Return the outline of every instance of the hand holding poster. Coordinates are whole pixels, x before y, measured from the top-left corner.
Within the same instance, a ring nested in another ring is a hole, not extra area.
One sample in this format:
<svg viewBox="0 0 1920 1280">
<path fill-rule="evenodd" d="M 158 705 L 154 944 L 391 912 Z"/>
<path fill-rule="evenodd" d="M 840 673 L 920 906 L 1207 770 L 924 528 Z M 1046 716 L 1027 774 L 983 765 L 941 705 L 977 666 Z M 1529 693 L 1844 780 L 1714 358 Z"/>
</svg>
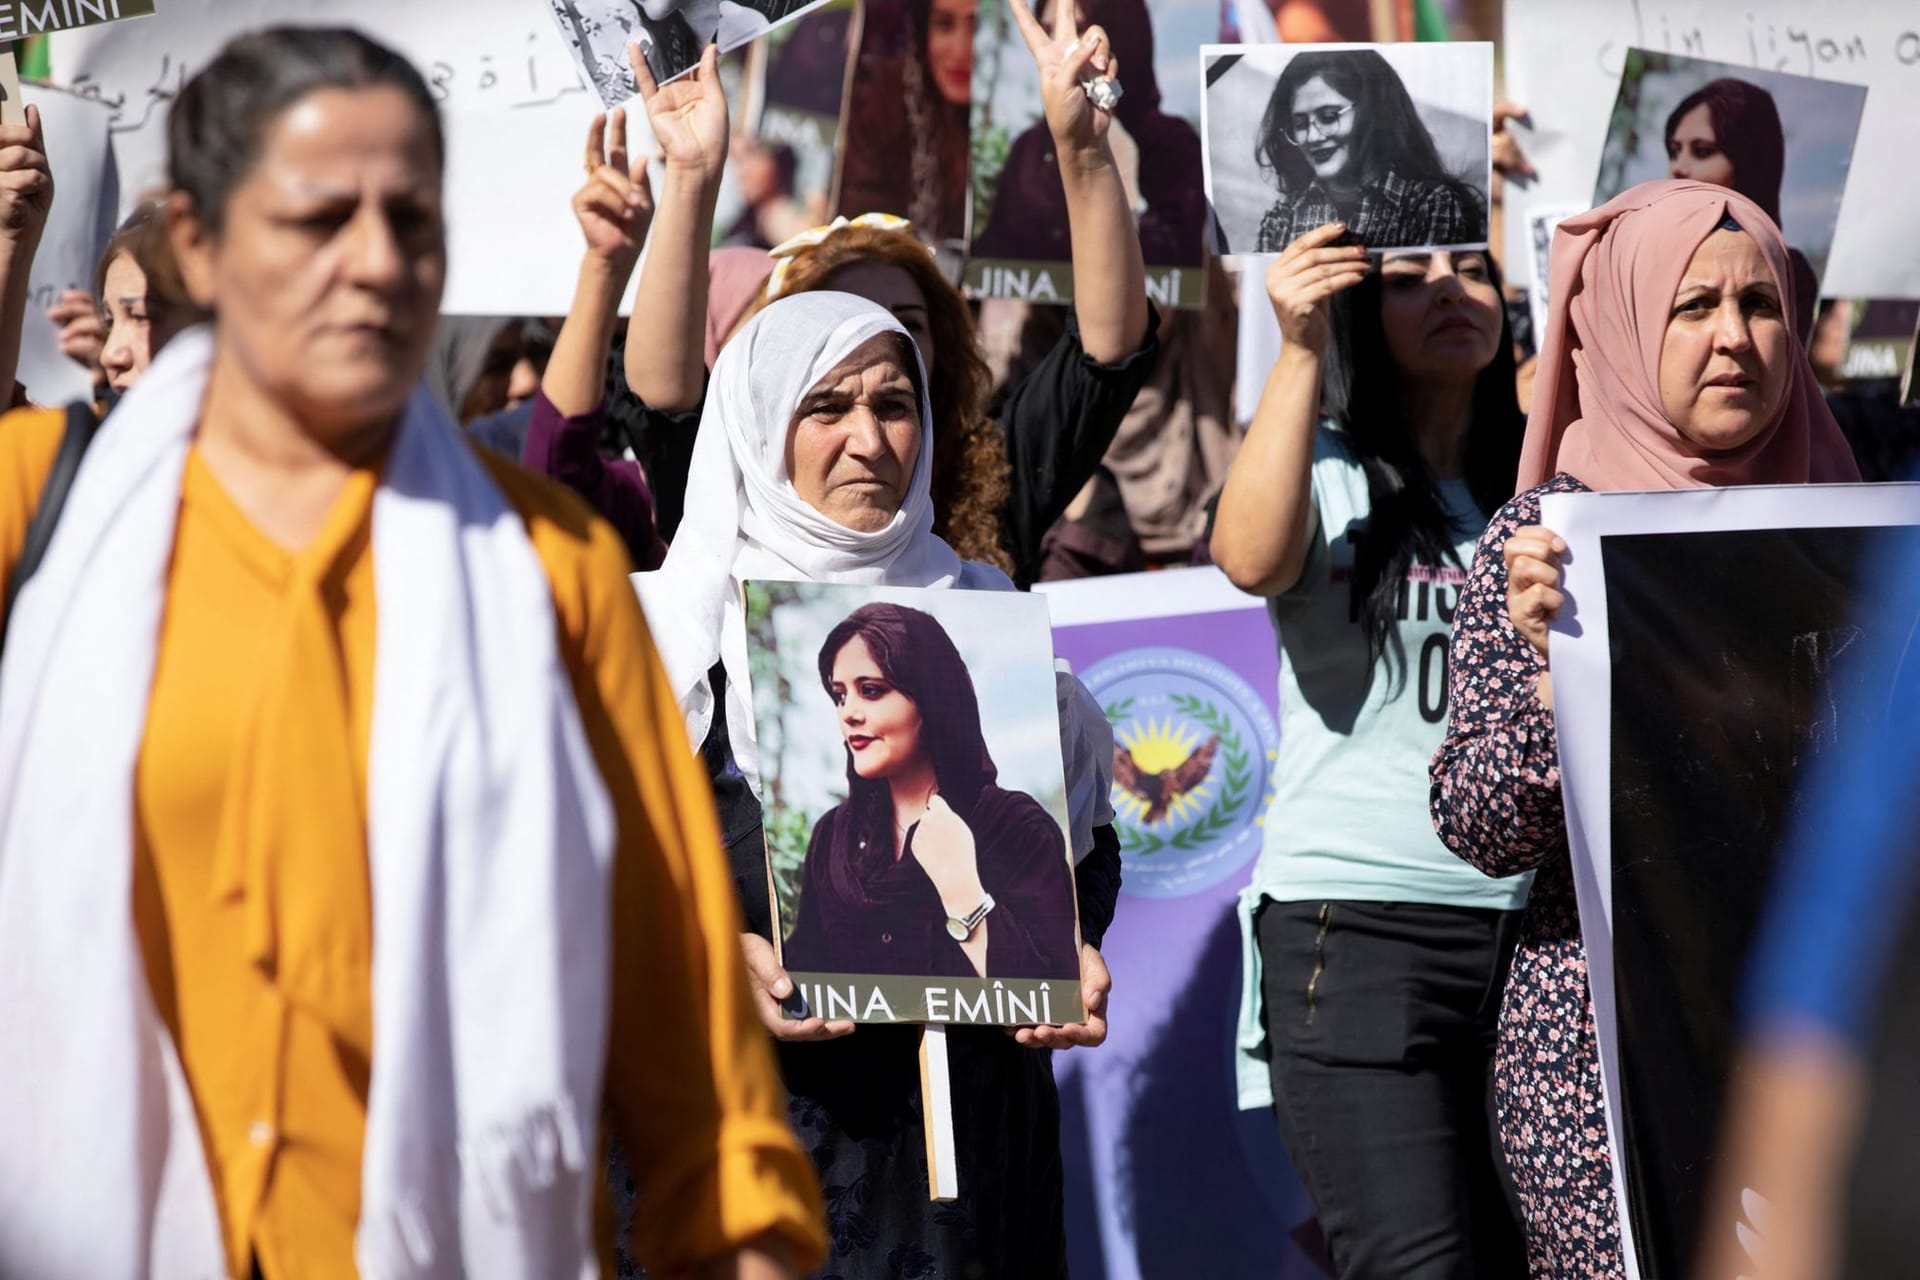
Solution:
<svg viewBox="0 0 1920 1280">
<path fill-rule="evenodd" d="M 1066 1024 L 1082 1020 L 1078 927 L 1051 645 L 1044 600 L 1012 593 L 899 589 L 766 582 L 748 584 L 747 620 L 773 911 L 782 957 L 811 1016 L 871 1022 Z"/>
<path fill-rule="evenodd" d="M 1277 254 L 1308 231 L 1331 222 L 1346 221 L 1348 238 L 1372 250 L 1486 247 L 1491 180 L 1492 47 L 1488 43 L 1400 45 L 1208 46 L 1202 52 L 1205 80 L 1206 189 L 1219 221 L 1223 255 Z"/>
<path fill-rule="evenodd" d="M 1506 262 L 1525 262 L 1529 214 L 1535 206 L 1588 200 L 1601 163 L 1613 103 L 1630 48 L 1869 87 L 1853 158 L 1855 171 L 1872 180 L 1853 182 L 1841 209 L 1822 289 L 1829 296 L 1920 297 L 1920 243 L 1907 233 L 1904 218 L 1920 201 L 1920 167 L 1910 163 L 1912 121 L 1920 115 L 1920 33 L 1909 5 L 1868 0 L 1810 6 L 1795 0 L 1630 0 L 1507 0 L 1502 61 L 1506 96 L 1528 107 L 1531 119 L 1515 124 L 1516 137 L 1537 172 L 1537 181 L 1505 186 Z"/>
<path fill-rule="evenodd" d="M 1778 846 L 1800 801 L 1795 784 L 1811 763 L 1861 727 L 1837 718 L 1863 691 L 1835 684 L 1876 619 L 1862 607 L 1871 586 L 1866 548 L 1882 527 L 1920 525 L 1920 485 L 1832 485 L 1546 496 L 1541 521 L 1564 537 L 1566 606 L 1552 631 L 1554 711 L 1571 853 L 1605 1093 L 1620 1228 L 1630 1279 L 1684 1277 L 1698 1252 L 1736 1040 L 1735 1001 L 1750 937 L 1771 881 Z"/>
<path fill-rule="evenodd" d="M 1672 177 L 1713 183 L 1737 190 L 1773 216 L 1799 260 L 1811 266 L 1799 300 L 1810 313 L 1816 295 L 1808 289 L 1822 274 L 1832 245 L 1867 90 L 1861 86 L 1636 49 L 1628 50 L 1593 196 L 1595 207 L 1643 181 Z"/>
<path fill-rule="evenodd" d="M 1166 0 L 1078 0 L 1076 30 L 1097 25 L 1105 32 L 1120 76 L 1120 96 L 1110 112 L 1089 108 L 1073 144 L 1091 155 L 1110 150 L 1135 210 L 1149 296 L 1161 307 L 1194 307 L 1204 302 L 1205 274 L 1200 270 L 1207 217 L 1203 193 L 1197 71 L 1191 51 L 1218 33 L 1218 9 Z M 1015 298 L 1041 304 L 1073 301 L 1072 254 L 1059 145 L 1049 124 L 1041 64 L 1055 65 L 1073 39 L 1053 3 L 1036 4 L 1035 16 L 1044 29 L 1035 36 L 1023 35 L 1008 0 L 982 0 L 973 72 L 972 247 L 965 283 L 974 296 Z M 1075 101 L 1056 108 L 1063 117 L 1082 108 L 1084 91 L 1076 86 L 1065 91 Z"/>
</svg>

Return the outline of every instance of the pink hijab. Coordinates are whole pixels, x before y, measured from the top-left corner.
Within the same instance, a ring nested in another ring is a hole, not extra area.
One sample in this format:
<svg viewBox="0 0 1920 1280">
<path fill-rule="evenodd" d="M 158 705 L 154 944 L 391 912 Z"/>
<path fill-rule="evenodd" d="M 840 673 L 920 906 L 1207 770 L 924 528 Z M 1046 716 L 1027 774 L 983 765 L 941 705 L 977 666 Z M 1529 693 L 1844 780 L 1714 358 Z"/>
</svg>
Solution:
<svg viewBox="0 0 1920 1280">
<path fill-rule="evenodd" d="M 776 262 L 764 250 L 748 247 L 723 247 L 712 252 L 709 258 L 709 288 L 704 340 L 706 366 L 711 369 L 721 347 L 737 326 L 751 304 L 758 299 Z"/>
<path fill-rule="evenodd" d="M 1596 490 L 1652 490 L 1739 485 L 1858 481 L 1860 475 L 1850 449 L 1822 396 L 1798 336 L 1791 341 L 1789 381 L 1777 419 L 1748 444 L 1725 454 L 1702 455 L 1668 422 L 1659 400 L 1658 377 L 1664 337 L 1674 297 L 1695 251 L 1728 214 L 1755 239 L 1770 266 L 1789 317 L 1797 313 L 1788 251 L 1776 226 L 1758 206 L 1732 190 L 1699 182 L 1662 180 L 1637 185 L 1601 207 L 1560 222 L 1551 247 L 1548 318 L 1518 477 L 1518 490 L 1525 491 L 1564 471 Z"/>
</svg>

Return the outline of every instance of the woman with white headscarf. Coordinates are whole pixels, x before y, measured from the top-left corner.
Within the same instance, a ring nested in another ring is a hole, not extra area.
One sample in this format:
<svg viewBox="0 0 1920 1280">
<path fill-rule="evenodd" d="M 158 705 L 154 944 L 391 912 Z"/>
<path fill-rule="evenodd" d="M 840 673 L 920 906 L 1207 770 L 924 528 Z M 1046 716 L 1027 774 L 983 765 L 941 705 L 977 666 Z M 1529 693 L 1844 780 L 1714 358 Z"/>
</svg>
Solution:
<svg viewBox="0 0 1920 1280">
<path fill-rule="evenodd" d="M 1058 1101 L 1045 1049 L 1100 1044 L 1109 979 L 1096 947 L 1112 915 L 1119 879 L 1118 847 L 1110 825 L 1111 734 L 1098 707 L 1074 678 L 1062 675 L 1059 690 L 1081 929 L 1086 1023 L 1070 1027 L 954 1028 L 948 1035 L 955 1080 L 954 1117 L 962 1199 L 940 1205 L 928 1200 L 915 1027 L 870 1025 L 849 1038 L 853 1024 L 784 1018 L 777 1003 L 794 991 L 773 953 L 752 735 L 741 584 L 750 580 L 794 580 L 937 588 L 1012 589 L 1000 570 L 963 560 L 931 531 L 932 420 L 920 365 L 906 330 L 886 310 L 853 295 L 816 290 L 782 299 L 762 310 L 720 353 L 692 462 L 686 516 L 662 570 L 635 576 L 675 694 L 714 777 L 727 842 L 749 929 L 742 941 L 762 1018 L 778 1041 L 793 1122 L 827 1185 L 861 1189 L 829 1203 L 830 1271 L 842 1276 L 893 1275 L 911 1254 L 940 1276 L 1064 1274 L 1063 1188 L 1058 1139 Z"/>
</svg>

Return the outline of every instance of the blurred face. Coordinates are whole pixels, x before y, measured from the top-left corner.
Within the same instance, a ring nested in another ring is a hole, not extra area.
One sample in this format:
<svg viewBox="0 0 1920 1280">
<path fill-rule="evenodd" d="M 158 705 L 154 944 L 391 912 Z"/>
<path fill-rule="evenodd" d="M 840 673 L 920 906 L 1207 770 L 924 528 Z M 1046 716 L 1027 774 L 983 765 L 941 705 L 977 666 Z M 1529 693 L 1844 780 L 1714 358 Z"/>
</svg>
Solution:
<svg viewBox="0 0 1920 1280">
<path fill-rule="evenodd" d="M 1667 145 L 1670 177 L 1730 187 L 1734 184 L 1734 169 L 1731 161 L 1718 144 L 1708 107 L 1704 103 L 1694 107 L 1679 120 Z"/>
<path fill-rule="evenodd" d="M 918 706 L 885 678 L 864 637 L 855 636 L 835 655 L 829 691 L 839 711 L 840 727 L 856 773 L 863 779 L 883 779 L 892 776 L 920 757 L 923 721 Z"/>
<path fill-rule="evenodd" d="M 269 126 L 254 169 L 230 192 L 222 230 L 214 234 L 184 202 L 177 208 L 173 243 L 191 294 L 217 314 L 219 360 L 324 440 L 396 418 L 425 365 L 446 275 L 439 161 L 428 123 L 402 91 L 385 86 L 362 90 L 323 89 L 298 101 Z"/>
<path fill-rule="evenodd" d="M 912 375 L 903 367 L 897 338 L 881 334 L 863 344 L 805 394 L 790 426 L 786 455 L 788 474 L 798 497 L 836 523 L 859 532 L 876 532 L 888 526 L 906 498 L 921 442 L 919 407 Z"/>
<path fill-rule="evenodd" d="M 1317 179 L 1323 182 L 1338 180 L 1349 171 L 1352 162 L 1355 114 L 1353 102 L 1317 76 L 1309 80 L 1296 91 L 1286 128 L 1288 138 L 1312 167 Z"/>
<path fill-rule="evenodd" d="M 1474 377 L 1493 360 L 1501 338 L 1503 303 L 1493 283 L 1484 253 L 1436 253 L 1388 256 L 1381 264 L 1382 323 L 1390 352 L 1401 375 Z"/>
<path fill-rule="evenodd" d="M 99 362 L 112 388 L 119 393 L 128 391 L 149 365 L 154 353 L 153 318 L 148 299 L 146 277 L 131 254 L 122 254 L 110 263 L 104 275 L 104 291 L 101 303 L 106 335 Z"/>
<path fill-rule="evenodd" d="M 862 297 L 890 311 L 913 340 L 929 379 L 933 376 L 935 354 L 930 325 L 930 310 L 927 298 L 912 275 L 903 268 L 882 262 L 866 262 L 845 267 L 829 276 L 820 287 Z"/>
<path fill-rule="evenodd" d="M 738 134 L 732 144 L 731 154 L 735 178 L 742 200 L 750 206 L 756 206 L 780 195 L 778 169 L 772 152 L 754 140 Z"/>
<path fill-rule="evenodd" d="M 1784 396 L 1794 348 L 1779 289 L 1755 241 L 1744 231 L 1716 230 L 1693 256 L 1676 294 L 1664 340 L 1659 376 L 1662 410 L 1684 439 L 1706 453 L 1726 451 L 1746 445 L 1774 420 Z"/>
<path fill-rule="evenodd" d="M 977 23 L 978 0 L 933 0 L 929 22 L 927 56 L 937 88 L 944 100 L 953 105 L 963 105 L 970 101 L 975 32 Z"/>
</svg>

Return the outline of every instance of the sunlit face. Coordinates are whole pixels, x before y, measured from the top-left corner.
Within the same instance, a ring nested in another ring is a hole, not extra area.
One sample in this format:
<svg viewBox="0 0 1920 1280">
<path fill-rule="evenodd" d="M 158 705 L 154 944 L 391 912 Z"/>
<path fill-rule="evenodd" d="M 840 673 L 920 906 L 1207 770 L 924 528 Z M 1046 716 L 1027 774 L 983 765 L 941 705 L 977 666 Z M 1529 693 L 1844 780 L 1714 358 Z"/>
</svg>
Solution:
<svg viewBox="0 0 1920 1280">
<path fill-rule="evenodd" d="M 1296 90 L 1287 126 L 1287 136 L 1312 168 L 1317 179 L 1323 182 L 1336 181 L 1348 173 L 1353 160 L 1356 114 L 1353 101 L 1333 88 L 1321 77 L 1315 76 Z"/>
<path fill-rule="evenodd" d="M 847 266 L 833 273 L 821 283 L 820 288 L 854 294 L 889 310 L 913 340 L 928 377 L 933 376 L 936 355 L 932 338 L 928 300 L 913 276 L 900 267 L 877 260 Z"/>
<path fill-rule="evenodd" d="M 366 89 L 320 89 L 299 100 L 268 127 L 256 165 L 229 195 L 223 228 L 215 234 L 187 208 L 174 225 L 175 252 L 193 298 L 217 314 L 219 358 L 321 438 L 357 431 L 397 416 L 422 373 L 435 326 L 446 269 L 440 162 L 428 120 L 401 89 L 379 86 Z"/>
<path fill-rule="evenodd" d="M 979 0 L 933 0 L 928 25 L 927 59 L 937 88 L 943 99 L 952 105 L 963 105 L 971 101 L 971 80 Z"/>
<path fill-rule="evenodd" d="M 864 637 L 855 636 L 843 646 L 833 661 L 829 691 L 839 712 L 839 724 L 856 774 L 865 780 L 889 778 L 920 757 L 923 722 L 919 707 L 886 678 Z"/>
<path fill-rule="evenodd" d="M 1735 177 L 1733 163 L 1719 144 L 1707 105 L 1702 103 L 1689 110 L 1677 123 L 1667 146 L 1670 178 L 1685 179 L 1727 187 L 1734 186 Z"/>
<path fill-rule="evenodd" d="M 862 533 L 885 529 L 905 501 L 921 442 L 921 422 L 914 380 L 902 363 L 902 349 L 895 335 L 885 334 L 866 341 L 804 395 L 790 425 L 785 459 L 796 495 L 834 522 Z"/>
<path fill-rule="evenodd" d="M 1664 413 L 1685 440 L 1707 453 L 1734 450 L 1750 442 L 1776 418 L 1788 383 L 1793 344 L 1779 288 L 1755 241 L 1745 231 L 1719 230 L 1711 234 L 1694 255 L 1676 293 L 1663 343 L 1658 385 Z"/>
<path fill-rule="evenodd" d="M 107 335 L 99 359 L 112 390 L 121 393 L 128 391 L 153 359 L 152 319 L 145 275 L 131 254 L 121 254 L 110 263 L 105 273 L 101 310 Z"/>
<path fill-rule="evenodd" d="M 1402 375 L 1475 375 L 1492 361 L 1501 338 L 1503 302 L 1493 283 L 1485 255 L 1478 252 L 1444 252 L 1391 255 L 1381 263 L 1381 317 L 1389 351 Z"/>
</svg>

